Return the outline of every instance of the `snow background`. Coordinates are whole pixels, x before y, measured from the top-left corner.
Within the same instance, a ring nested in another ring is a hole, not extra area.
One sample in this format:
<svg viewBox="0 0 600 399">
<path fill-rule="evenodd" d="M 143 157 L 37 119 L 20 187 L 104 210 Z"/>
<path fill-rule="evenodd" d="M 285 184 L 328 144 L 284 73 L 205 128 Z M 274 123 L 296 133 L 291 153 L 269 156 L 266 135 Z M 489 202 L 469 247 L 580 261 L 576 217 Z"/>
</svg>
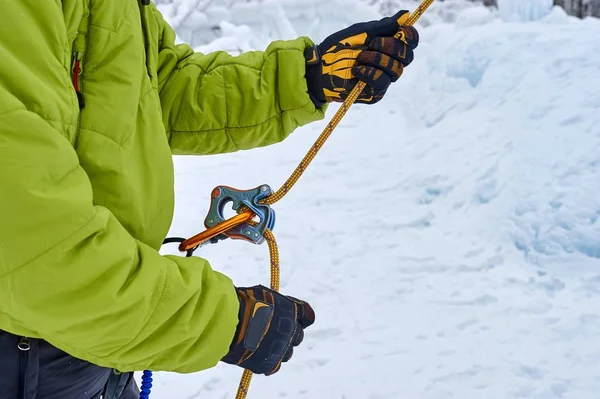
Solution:
<svg viewBox="0 0 600 399">
<path fill-rule="evenodd" d="M 253 378 L 248 398 L 406 399 L 600 398 L 600 89 L 600 19 L 575 19 L 541 0 L 533 7 L 524 7 L 529 0 L 502 1 L 500 12 L 462 1 L 439 2 L 420 24 L 421 42 L 414 62 L 378 105 L 354 105 L 293 192 L 275 206 L 278 220 L 274 231 L 281 247 L 282 292 L 308 300 L 316 309 L 317 323 L 306 331 L 305 342 L 277 376 Z M 352 22 L 381 17 L 378 8 L 359 1 L 271 0 L 218 8 L 219 16 L 197 13 L 177 29 L 183 41 L 195 29 L 195 46 L 202 51 L 263 49 L 269 41 L 309 33 L 315 41 Z M 171 234 L 190 236 L 201 230 L 211 189 L 219 183 L 247 189 L 263 183 L 279 188 L 338 107 L 333 104 L 326 120 L 303 127 L 278 146 L 212 157 L 176 157 L 177 210 Z M 222 363 L 217 368 L 193 374 L 156 373 L 152 399 L 234 398 L 242 370 Z M 268 284 L 268 247 L 227 240 L 198 253 L 240 285 Z M 185 9 L 185 1 L 158 5 L 175 26 Z M 223 35 L 216 42 L 200 41 L 204 26 L 221 26 Z M 404 1 L 412 11 L 416 3 Z"/>
</svg>

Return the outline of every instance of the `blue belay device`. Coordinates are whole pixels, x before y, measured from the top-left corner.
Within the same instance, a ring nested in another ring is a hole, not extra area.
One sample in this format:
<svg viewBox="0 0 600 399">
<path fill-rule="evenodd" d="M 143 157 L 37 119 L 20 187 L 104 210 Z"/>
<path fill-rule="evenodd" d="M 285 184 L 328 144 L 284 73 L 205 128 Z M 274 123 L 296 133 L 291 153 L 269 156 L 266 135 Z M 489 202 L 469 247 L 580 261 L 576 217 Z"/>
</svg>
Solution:
<svg viewBox="0 0 600 399">
<path fill-rule="evenodd" d="M 256 224 L 245 223 L 234 227 L 223 234 L 232 239 L 242 239 L 257 244 L 261 244 L 265 241 L 264 234 L 266 229 L 272 230 L 275 223 L 275 211 L 268 205 L 259 203 L 259 201 L 269 196 L 272 192 L 271 186 L 266 185 L 262 185 L 253 189 L 247 190 L 240 190 L 225 186 L 219 186 L 212 190 L 210 208 L 207 216 L 205 219 L 205 228 L 211 228 L 227 220 L 223 212 L 226 205 L 232 202 L 232 208 L 239 213 L 246 209 L 251 211 L 258 216 L 259 220 Z"/>
</svg>

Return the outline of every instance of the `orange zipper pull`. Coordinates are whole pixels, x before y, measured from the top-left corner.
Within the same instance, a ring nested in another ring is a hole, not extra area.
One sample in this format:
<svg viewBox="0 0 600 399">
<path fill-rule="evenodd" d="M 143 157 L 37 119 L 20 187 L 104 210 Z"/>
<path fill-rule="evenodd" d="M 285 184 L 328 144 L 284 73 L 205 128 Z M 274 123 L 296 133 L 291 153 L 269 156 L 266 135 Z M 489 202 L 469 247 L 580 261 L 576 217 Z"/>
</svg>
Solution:
<svg viewBox="0 0 600 399">
<path fill-rule="evenodd" d="M 80 109 L 83 109 L 85 106 L 85 101 L 79 85 L 79 76 L 82 72 L 81 65 L 81 57 L 82 59 L 81 53 L 75 53 L 75 58 L 73 70 L 73 85 L 77 96 Z"/>
</svg>

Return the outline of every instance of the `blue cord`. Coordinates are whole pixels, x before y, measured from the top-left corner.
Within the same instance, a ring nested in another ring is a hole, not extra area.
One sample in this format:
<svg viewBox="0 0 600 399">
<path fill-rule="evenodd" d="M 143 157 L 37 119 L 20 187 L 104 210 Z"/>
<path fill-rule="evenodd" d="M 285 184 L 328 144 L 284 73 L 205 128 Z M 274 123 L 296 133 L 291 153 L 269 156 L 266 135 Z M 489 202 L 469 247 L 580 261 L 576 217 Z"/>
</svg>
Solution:
<svg viewBox="0 0 600 399">
<path fill-rule="evenodd" d="M 140 392 L 139 399 L 149 399 L 151 391 L 152 385 L 152 371 L 148 370 L 144 370 L 143 372 Z M 168 238 L 163 241 L 163 245 L 169 243 L 178 242 L 180 243 L 186 240 L 182 238 L 174 237 L 176 238 Z M 186 257 L 191 257 L 193 253 L 197 248 L 193 248 L 186 252 Z"/>
<path fill-rule="evenodd" d="M 144 370 L 142 377 L 141 391 L 140 394 L 139 399 L 149 399 L 150 393 L 152 386 L 152 371 L 148 370 Z"/>
</svg>

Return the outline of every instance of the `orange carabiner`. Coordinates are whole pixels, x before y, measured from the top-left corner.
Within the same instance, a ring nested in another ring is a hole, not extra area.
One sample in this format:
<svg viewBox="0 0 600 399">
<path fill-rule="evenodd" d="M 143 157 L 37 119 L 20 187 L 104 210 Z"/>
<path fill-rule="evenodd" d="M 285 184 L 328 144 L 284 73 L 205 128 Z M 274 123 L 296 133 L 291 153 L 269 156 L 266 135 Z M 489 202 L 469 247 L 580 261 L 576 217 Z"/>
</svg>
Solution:
<svg viewBox="0 0 600 399">
<path fill-rule="evenodd" d="M 182 242 L 179 246 L 179 251 L 185 252 L 196 247 L 217 236 L 226 232 L 232 228 L 251 221 L 255 214 L 250 211 L 245 211 L 214 226 Z"/>
</svg>

